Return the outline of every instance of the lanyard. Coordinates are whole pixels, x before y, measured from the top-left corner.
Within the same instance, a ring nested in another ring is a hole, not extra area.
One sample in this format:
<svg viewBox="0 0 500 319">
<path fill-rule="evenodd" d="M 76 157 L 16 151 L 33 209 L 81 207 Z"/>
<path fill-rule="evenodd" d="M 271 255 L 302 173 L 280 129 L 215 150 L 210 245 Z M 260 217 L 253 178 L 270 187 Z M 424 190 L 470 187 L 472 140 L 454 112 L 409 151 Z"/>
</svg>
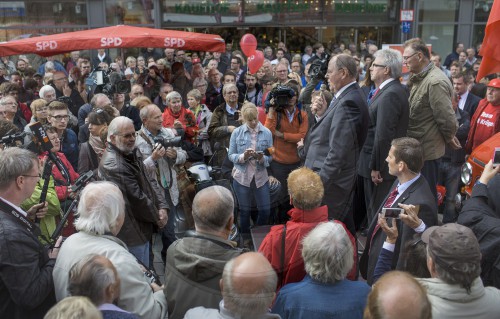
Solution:
<svg viewBox="0 0 500 319">
<path fill-rule="evenodd" d="M 34 233 L 36 232 L 35 227 L 36 226 L 15 209 L 1 199 L 0 200 L 0 209 L 6 213 L 9 214 L 15 218 L 17 222 L 21 224 L 27 228 L 29 232 L 33 234 Z"/>
</svg>

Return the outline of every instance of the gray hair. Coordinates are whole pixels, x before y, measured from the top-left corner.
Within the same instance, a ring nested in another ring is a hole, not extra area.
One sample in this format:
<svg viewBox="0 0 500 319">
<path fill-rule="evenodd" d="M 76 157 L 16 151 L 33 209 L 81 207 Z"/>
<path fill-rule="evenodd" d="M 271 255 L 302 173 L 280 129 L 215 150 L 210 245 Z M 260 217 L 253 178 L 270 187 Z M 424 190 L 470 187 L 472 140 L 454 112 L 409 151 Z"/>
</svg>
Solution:
<svg viewBox="0 0 500 319">
<path fill-rule="evenodd" d="M 383 60 L 384 65 L 389 68 L 392 78 L 397 79 L 401 77 L 402 72 L 402 68 L 403 62 L 402 55 L 399 51 L 389 48 L 387 49 L 378 50 L 374 55 L 375 59 L 379 57 Z"/>
<path fill-rule="evenodd" d="M 99 99 L 102 99 L 106 98 L 110 99 L 108 97 L 106 94 L 100 93 L 96 93 L 92 98 L 90 102 L 90 106 L 91 105 L 93 109 L 97 108 L 97 103 Z"/>
<path fill-rule="evenodd" d="M 208 81 L 203 78 L 198 77 L 193 80 L 193 87 L 195 87 L 201 85 L 208 85 Z"/>
<path fill-rule="evenodd" d="M 83 189 L 78 207 L 79 218 L 75 222 L 75 228 L 79 231 L 91 234 L 101 235 L 112 230 L 116 225 L 118 218 L 124 215 L 125 209 L 125 204 L 122 193 L 116 185 L 110 182 L 94 182 L 89 184 Z"/>
<path fill-rule="evenodd" d="M 196 227 L 208 231 L 222 231 L 233 214 L 234 206 L 234 200 L 231 191 L 224 187 L 216 185 L 204 189 L 197 193 L 193 201 L 192 208 L 192 214 Z"/>
<path fill-rule="evenodd" d="M 344 228 L 341 224 L 332 222 L 325 222 L 315 227 L 303 240 L 302 256 L 304 261 L 306 271 L 313 279 L 323 283 L 333 283 L 345 279 L 353 265 L 353 247 L 349 237 Z"/>
<path fill-rule="evenodd" d="M 272 302 L 274 298 L 277 285 L 277 277 L 276 272 L 271 269 L 268 271 L 263 284 L 260 289 L 250 294 L 248 293 L 240 293 L 237 287 L 233 286 L 232 278 L 234 275 L 235 260 L 238 258 L 234 258 L 226 263 L 222 274 L 223 288 L 222 293 L 225 307 L 229 310 L 237 314 L 244 314 L 246 317 L 252 315 L 256 317 L 261 314 L 268 312 L 269 306 Z"/>
<path fill-rule="evenodd" d="M 12 101 L 17 102 L 15 97 L 10 95 L 9 95 L 2 97 L 0 100 L 0 105 L 4 105 L 9 101 L 14 100 Z M 17 109 L 17 106 L 16 107 Z"/>
<path fill-rule="evenodd" d="M 44 68 L 45 72 L 50 72 L 51 70 L 55 70 L 55 65 L 53 61 L 47 61 L 45 64 Z"/>
<path fill-rule="evenodd" d="M 107 136 L 107 141 L 111 143 L 111 137 L 112 135 L 116 135 L 120 132 L 120 128 L 125 124 L 130 123 L 133 125 L 133 121 L 129 118 L 124 116 L 118 116 L 112 120 L 108 127 Z"/>
<path fill-rule="evenodd" d="M 223 95 L 225 95 L 228 89 L 229 90 L 231 88 L 235 88 L 239 91 L 236 85 L 237 84 L 231 83 L 227 84 L 226 83 L 223 87 Z"/>
<path fill-rule="evenodd" d="M 38 159 L 35 153 L 27 150 L 15 147 L 5 149 L 1 152 L 0 161 L 0 189 L 2 190 L 8 188 L 15 179 L 20 176 L 26 174 L 33 169 L 34 165 L 38 165 Z"/>
<path fill-rule="evenodd" d="M 89 254 L 72 266 L 69 272 L 68 285 L 68 291 L 71 296 L 81 296 L 88 297 L 97 307 L 106 301 L 106 288 L 116 283 L 118 279 L 112 264 L 105 256 L 94 254 Z M 107 266 L 111 264 L 112 267 Z"/>
<path fill-rule="evenodd" d="M 168 93 L 166 97 L 166 100 L 167 104 L 170 104 L 170 101 L 176 98 L 181 99 L 182 101 L 182 97 L 181 94 L 176 91 L 171 91 L 173 92 Z"/>
<path fill-rule="evenodd" d="M 140 109 L 140 117 L 143 122 L 145 118 L 146 119 L 147 119 L 151 111 L 155 109 L 155 108 L 159 109 L 157 105 L 153 104 L 149 104 Z"/>
<path fill-rule="evenodd" d="M 335 63 L 336 61 L 335 66 L 337 70 L 339 70 L 343 68 L 346 69 L 349 74 L 351 78 L 356 78 L 357 74 L 357 67 L 356 62 L 352 56 L 351 55 L 343 54 L 339 54 L 334 56 L 333 55 L 332 59 L 336 58 Z"/>
<path fill-rule="evenodd" d="M 42 98 L 44 98 L 46 93 L 53 92 L 55 93 L 55 89 L 51 86 L 49 85 L 45 85 L 40 89 L 39 94 L 39 96 Z"/>
</svg>

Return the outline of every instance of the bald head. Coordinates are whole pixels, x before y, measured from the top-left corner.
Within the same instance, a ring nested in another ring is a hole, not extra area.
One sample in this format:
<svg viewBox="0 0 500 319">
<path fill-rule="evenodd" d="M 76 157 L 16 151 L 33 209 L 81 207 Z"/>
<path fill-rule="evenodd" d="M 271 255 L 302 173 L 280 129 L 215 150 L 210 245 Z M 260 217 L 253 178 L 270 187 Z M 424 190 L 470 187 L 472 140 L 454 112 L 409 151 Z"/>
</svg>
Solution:
<svg viewBox="0 0 500 319">
<path fill-rule="evenodd" d="M 234 314 L 257 315 L 266 313 L 274 298 L 277 282 L 277 275 L 269 262 L 261 253 L 250 252 L 241 255 L 233 259 L 227 263 L 224 269 L 221 284 L 221 288 L 224 301 L 224 306 Z"/>
<path fill-rule="evenodd" d="M 231 193 L 227 188 L 220 186 L 212 186 L 207 188 L 206 188 L 197 193 L 193 201 L 192 210 L 193 217 L 195 224 L 196 231 L 211 233 L 215 235 L 222 235 L 231 229 L 233 218 L 234 200 Z"/>
<path fill-rule="evenodd" d="M 375 283 L 371 292 L 368 297 L 367 305 L 365 311 L 365 318 L 377 319 L 380 318 L 394 319 L 398 318 L 419 319 L 428 319 L 432 318 L 431 314 L 431 305 L 424 289 L 412 276 L 405 272 L 396 271 L 392 271 L 385 274 Z"/>
</svg>

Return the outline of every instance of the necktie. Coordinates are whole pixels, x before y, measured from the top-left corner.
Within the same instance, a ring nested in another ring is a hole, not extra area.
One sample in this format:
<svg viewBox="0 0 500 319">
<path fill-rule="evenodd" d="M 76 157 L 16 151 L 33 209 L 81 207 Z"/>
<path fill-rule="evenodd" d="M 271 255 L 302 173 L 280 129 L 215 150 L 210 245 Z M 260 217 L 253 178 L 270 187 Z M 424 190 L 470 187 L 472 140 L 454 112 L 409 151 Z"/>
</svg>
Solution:
<svg viewBox="0 0 500 319">
<path fill-rule="evenodd" d="M 367 103 L 370 104 L 373 99 L 379 91 L 381 89 L 377 88 L 375 91 L 371 91 L 368 96 L 368 100 Z"/>
<path fill-rule="evenodd" d="M 329 106 L 329 108 L 333 106 L 337 98 L 334 96 L 336 95 L 334 95 Z"/>
<path fill-rule="evenodd" d="M 396 198 L 398 195 L 398 188 L 396 187 L 389 195 L 383 207 L 386 208 L 392 207 Z M 377 222 L 377 224 L 374 229 L 374 230 L 370 239 L 370 248 L 371 250 L 373 238 L 380 228 L 380 226 Z"/>
</svg>

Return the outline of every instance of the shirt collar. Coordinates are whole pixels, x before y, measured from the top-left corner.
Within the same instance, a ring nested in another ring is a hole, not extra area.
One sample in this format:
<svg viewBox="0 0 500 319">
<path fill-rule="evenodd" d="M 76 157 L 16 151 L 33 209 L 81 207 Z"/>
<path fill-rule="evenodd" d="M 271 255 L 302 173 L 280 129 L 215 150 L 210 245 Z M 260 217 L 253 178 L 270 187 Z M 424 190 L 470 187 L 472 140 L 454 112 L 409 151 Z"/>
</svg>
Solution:
<svg viewBox="0 0 500 319">
<path fill-rule="evenodd" d="M 356 81 L 354 81 L 350 83 L 341 88 L 335 95 L 335 98 L 338 99 L 339 97 L 347 88 L 356 83 Z"/>
<path fill-rule="evenodd" d="M 414 178 L 410 180 L 405 182 L 402 184 L 398 184 L 397 188 L 398 190 L 398 194 L 400 195 L 410 187 L 421 175 L 419 172 Z"/>
</svg>

